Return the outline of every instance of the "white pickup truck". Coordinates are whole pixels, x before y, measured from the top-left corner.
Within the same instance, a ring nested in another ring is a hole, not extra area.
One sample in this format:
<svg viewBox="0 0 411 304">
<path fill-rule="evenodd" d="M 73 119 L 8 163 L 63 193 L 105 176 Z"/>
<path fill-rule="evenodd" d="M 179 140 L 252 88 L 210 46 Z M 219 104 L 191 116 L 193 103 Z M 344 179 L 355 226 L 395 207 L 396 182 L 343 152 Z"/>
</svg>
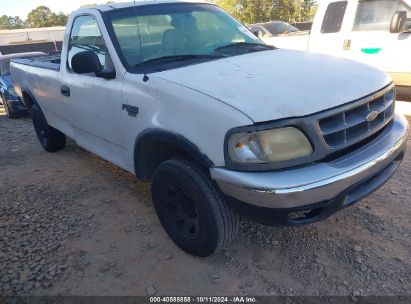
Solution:
<svg viewBox="0 0 411 304">
<path fill-rule="evenodd" d="M 296 51 L 275 49 L 266 45 L 242 25 L 215 5 L 201 2 L 146 1 L 133 4 L 113 4 L 76 11 L 70 16 L 61 56 L 13 60 L 11 71 L 17 90 L 31 113 L 35 130 L 42 146 L 49 153 L 65 148 L 66 136 L 73 138 L 77 144 L 152 184 L 152 198 L 160 221 L 169 235 L 182 248 L 193 255 L 207 256 L 227 246 L 236 236 L 239 226 L 239 213 L 265 224 L 302 225 L 325 219 L 335 212 L 353 204 L 383 185 L 397 169 L 404 155 L 408 128 L 407 119 L 395 113 L 395 90 L 391 77 L 374 68 L 354 61 Z"/>
<path fill-rule="evenodd" d="M 356 60 L 379 68 L 390 74 L 394 81 L 400 94 L 411 98 L 411 0 L 323 0 L 320 4 L 314 19 L 311 32 L 298 32 L 285 35 L 263 38 L 266 43 L 281 48 L 300 50 L 327 54 Z"/>
</svg>

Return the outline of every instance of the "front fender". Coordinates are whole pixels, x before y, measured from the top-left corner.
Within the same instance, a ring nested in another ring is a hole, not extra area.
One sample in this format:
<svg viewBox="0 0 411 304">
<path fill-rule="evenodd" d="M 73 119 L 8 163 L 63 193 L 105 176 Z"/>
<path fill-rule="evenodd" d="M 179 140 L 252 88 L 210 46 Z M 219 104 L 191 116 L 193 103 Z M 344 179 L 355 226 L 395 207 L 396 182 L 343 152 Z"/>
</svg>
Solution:
<svg viewBox="0 0 411 304">
<path fill-rule="evenodd" d="M 163 161 L 171 157 L 183 154 L 187 156 L 194 161 L 201 167 L 208 168 L 214 167 L 213 162 L 194 144 L 180 134 L 160 129 L 150 129 L 143 132 L 137 137 L 134 150 L 134 158 L 135 172 L 137 177 L 142 180 L 150 180 L 154 171 L 156 166 Z"/>
</svg>

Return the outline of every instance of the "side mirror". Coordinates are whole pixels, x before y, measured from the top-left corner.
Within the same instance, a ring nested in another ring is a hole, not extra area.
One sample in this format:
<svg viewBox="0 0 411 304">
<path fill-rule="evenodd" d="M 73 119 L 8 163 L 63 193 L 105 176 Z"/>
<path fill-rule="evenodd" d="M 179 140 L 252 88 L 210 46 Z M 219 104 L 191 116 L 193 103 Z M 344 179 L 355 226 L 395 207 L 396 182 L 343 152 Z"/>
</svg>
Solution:
<svg viewBox="0 0 411 304">
<path fill-rule="evenodd" d="M 407 31 L 407 21 L 408 23 L 407 16 L 407 12 L 405 11 L 397 11 L 393 16 L 391 20 L 390 27 L 390 32 L 393 33 L 399 33 Z"/>
<path fill-rule="evenodd" d="M 92 51 L 82 51 L 84 52 L 80 52 L 73 56 L 71 63 L 72 70 L 77 74 L 96 73 L 98 73 L 102 71 L 102 67 L 99 60 L 98 56 Z"/>
</svg>

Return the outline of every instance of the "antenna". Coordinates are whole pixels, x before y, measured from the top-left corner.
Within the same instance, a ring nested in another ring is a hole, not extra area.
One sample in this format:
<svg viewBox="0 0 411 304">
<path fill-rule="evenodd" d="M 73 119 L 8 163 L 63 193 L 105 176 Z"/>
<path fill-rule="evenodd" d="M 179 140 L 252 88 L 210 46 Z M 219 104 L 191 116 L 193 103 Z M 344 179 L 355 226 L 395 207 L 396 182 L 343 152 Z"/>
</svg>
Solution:
<svg viewBox="0 0 411 304">
<path fill-rule="evenodd" d="M 142 58 L 142 67 L 144 75 L 143 80 L 143 82 L 147 82 L 150 79 L 146 72 L 145 68 L 144 59 L 143 49 L 142 44 L 140 32 L 140 28 L 138 19 L 136 3 L 136 0 L 134 0 L 134 7 L 136 18 L 137 27 L 139 43 L 140 47 L 140 50 Z"/>
</svg>

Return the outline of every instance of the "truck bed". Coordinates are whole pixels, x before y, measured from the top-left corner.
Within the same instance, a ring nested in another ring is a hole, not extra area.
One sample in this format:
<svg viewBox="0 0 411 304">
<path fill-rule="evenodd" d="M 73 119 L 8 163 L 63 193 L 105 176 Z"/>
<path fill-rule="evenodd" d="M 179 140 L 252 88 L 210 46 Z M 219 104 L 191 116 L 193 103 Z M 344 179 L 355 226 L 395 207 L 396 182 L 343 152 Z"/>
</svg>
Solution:
<svg viewBox="0 0 411 304">
<path fill-rule="evenodd" d="M 60 70 L 61 54 L 59 53 L 56 53 L 52 54 L 38 57 L 34 57 L 15 59 L 11 61 L 13 62 L 29 66 L 35 67 L 52 70 L 58 71 Z"/>
</svg>

